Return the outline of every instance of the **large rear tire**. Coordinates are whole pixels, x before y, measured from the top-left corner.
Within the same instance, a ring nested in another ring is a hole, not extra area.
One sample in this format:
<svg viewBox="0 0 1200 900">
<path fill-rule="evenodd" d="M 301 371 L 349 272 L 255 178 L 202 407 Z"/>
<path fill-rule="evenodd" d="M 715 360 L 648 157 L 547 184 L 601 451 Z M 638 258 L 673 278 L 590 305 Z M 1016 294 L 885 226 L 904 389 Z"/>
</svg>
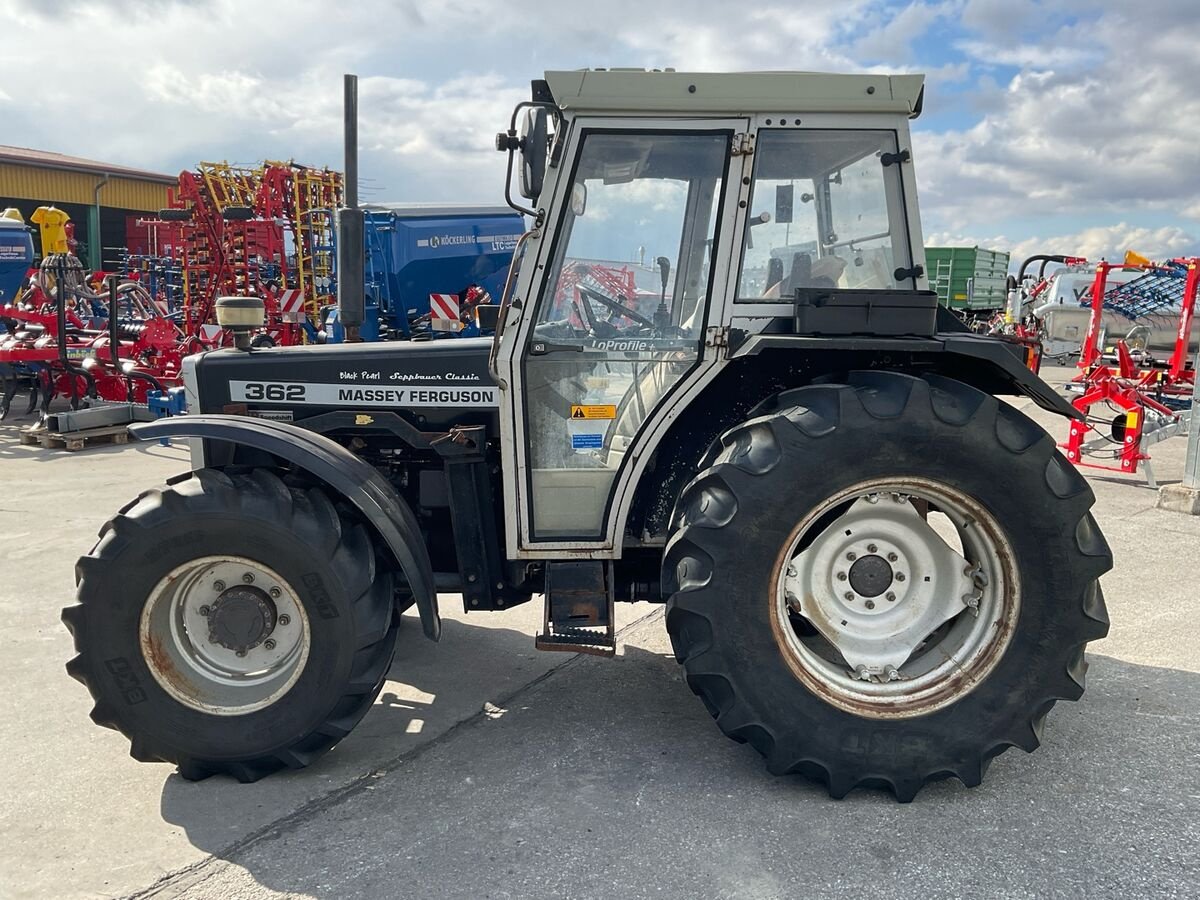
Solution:
<svg viewBox="0 0 1200 900">
<path fill-rule="evenodd" d="M 77 654 L 67 671 L 87 686 L 95 701 L 92 719 L 129 737 L 134 759 L 175 763 L 185 778 L 196 779 L 222 772 L 248 783 L 283 767 L 305 767 L 348 734 L 367 711 L 381 687 L 393 655 L 397 625 L 391 573 L 377 570 L 373 545 L 365 528 L 342 515 L 319 488 L 291 488 L 265 468 L 232 475 L 206 468 L 163 489 L 146 492 L 105 525 L 96 547 L 77 563 L 78 605 L 64 609 L 62 618 L 74 636 Z"/>
<path fill-rule="evenodd" d="M 884 787 L 907 802 L 929 781 L 953 774 L 969 787 L 980 783 L 990 760 L 1011 745 L 1031 751 L 1039 745 L 1044 717 L 1058 699 L 1078 700 L 1084 688 L 1084 645 L 1107 634 L 1107 616 L 1097 578 L 1112 566 L 1110 550 L 1090 513 L 1092 491 L 1038 425 L 1008 405 L 954 380 L 875 372 L 851 374 L 849 385 L 822 384 L 786 392 L 773 410 L 724 434 L 678 501 L 662 574 L 668 600 L 667 627 L 687 680 L 728 736 L 756 747 L 774 774 L 797 772 L 822 781 L 836 798 L 859 786 Z"/>
</svg>

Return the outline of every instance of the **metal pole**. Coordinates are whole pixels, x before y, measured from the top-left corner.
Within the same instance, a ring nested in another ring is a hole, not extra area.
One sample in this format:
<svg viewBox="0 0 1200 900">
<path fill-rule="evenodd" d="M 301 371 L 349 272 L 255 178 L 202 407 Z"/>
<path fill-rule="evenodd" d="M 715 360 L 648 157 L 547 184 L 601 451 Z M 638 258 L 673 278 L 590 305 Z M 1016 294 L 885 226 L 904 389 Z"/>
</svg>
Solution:
<svg viewBox="0 0 1200 900">
<path fill-rule="evenodd" d="M 1200 349 L 1198 349 L 1193 367 L 1194 381 L 1191 405 L 1191 416 L 1189 425 L 1188 444 L 1182 483 L 1184 488 L 1193 491 L 1200 491 Z"/>
</svg>

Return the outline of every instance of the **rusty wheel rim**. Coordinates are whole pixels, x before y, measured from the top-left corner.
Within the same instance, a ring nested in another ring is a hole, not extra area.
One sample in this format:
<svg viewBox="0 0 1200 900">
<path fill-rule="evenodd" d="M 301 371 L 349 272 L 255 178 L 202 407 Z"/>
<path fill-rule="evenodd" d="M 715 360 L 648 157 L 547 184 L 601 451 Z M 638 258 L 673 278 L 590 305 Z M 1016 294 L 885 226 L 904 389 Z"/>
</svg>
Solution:
<svg viewBox="0 0 1200 900">
<path fill-rule="evenodd" d="M 981 683 L 1001 660 L 1013 634 L 1020 608 L 1020 586 L 1010 542 L 990 512 L 980 503 L 952 486 L 922 478 L 893 478 L 860 483 L 830 497 L 800 520 L 779 556 L 773 580 L 772 631 L 792 672 L 807 688 L 831 704 L 861 717 L 892 719 L 924 715 L 960 700 Z"/>
<path fill-rule="evenodd" d="M 303 672 L 312 643 L 308 617 L 292 586 L 269 566 L 246 558 L 207 556 L 196 559 L 170 570 L 148 595 L 140 620 L 139 640 L 144 660 L 156 682 L 177 701 L 193 710 L 215 715 L 243 715 L 270 706 L 288 692 Z"/>
</svg>

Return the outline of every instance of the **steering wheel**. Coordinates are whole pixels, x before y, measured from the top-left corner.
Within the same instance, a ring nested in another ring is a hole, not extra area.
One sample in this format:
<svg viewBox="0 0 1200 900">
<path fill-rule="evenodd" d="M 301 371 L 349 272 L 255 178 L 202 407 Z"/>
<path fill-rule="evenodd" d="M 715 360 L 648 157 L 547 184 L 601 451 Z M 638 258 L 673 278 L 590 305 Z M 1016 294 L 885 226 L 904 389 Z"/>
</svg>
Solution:
<svg viewBox="0 0 1200 900">
<path fill-rule="evenodd" d="M 583 306 L 591 328 L 595 332 L 598 323 L 590 304 L 590 299 L 594 299 L 611 312 L 616 313 L 632 321 L 645 328 L 653 329 L 655 326 L 653 322 L 629 306 L 594 289 L 578 283 L 576 287 L 583 301 Z"/>
</svg>

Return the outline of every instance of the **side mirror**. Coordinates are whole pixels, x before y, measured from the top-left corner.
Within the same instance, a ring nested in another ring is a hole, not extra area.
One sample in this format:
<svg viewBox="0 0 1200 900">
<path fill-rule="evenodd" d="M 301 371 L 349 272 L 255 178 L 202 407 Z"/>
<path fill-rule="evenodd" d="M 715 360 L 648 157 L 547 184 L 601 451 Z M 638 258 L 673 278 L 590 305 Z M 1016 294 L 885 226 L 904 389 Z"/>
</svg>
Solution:
<svg viewBox="0 0 1200 900">
<path fill-rule="evenodd" d="M 536 201 L 542 190 L 547 162 L 548 142 L 547 111 L 543 108 L 537 107 L 527 111 L 523 123 L 519 145 L 521 150 L 520 191 L 524 198 Z"/>
</svg>

